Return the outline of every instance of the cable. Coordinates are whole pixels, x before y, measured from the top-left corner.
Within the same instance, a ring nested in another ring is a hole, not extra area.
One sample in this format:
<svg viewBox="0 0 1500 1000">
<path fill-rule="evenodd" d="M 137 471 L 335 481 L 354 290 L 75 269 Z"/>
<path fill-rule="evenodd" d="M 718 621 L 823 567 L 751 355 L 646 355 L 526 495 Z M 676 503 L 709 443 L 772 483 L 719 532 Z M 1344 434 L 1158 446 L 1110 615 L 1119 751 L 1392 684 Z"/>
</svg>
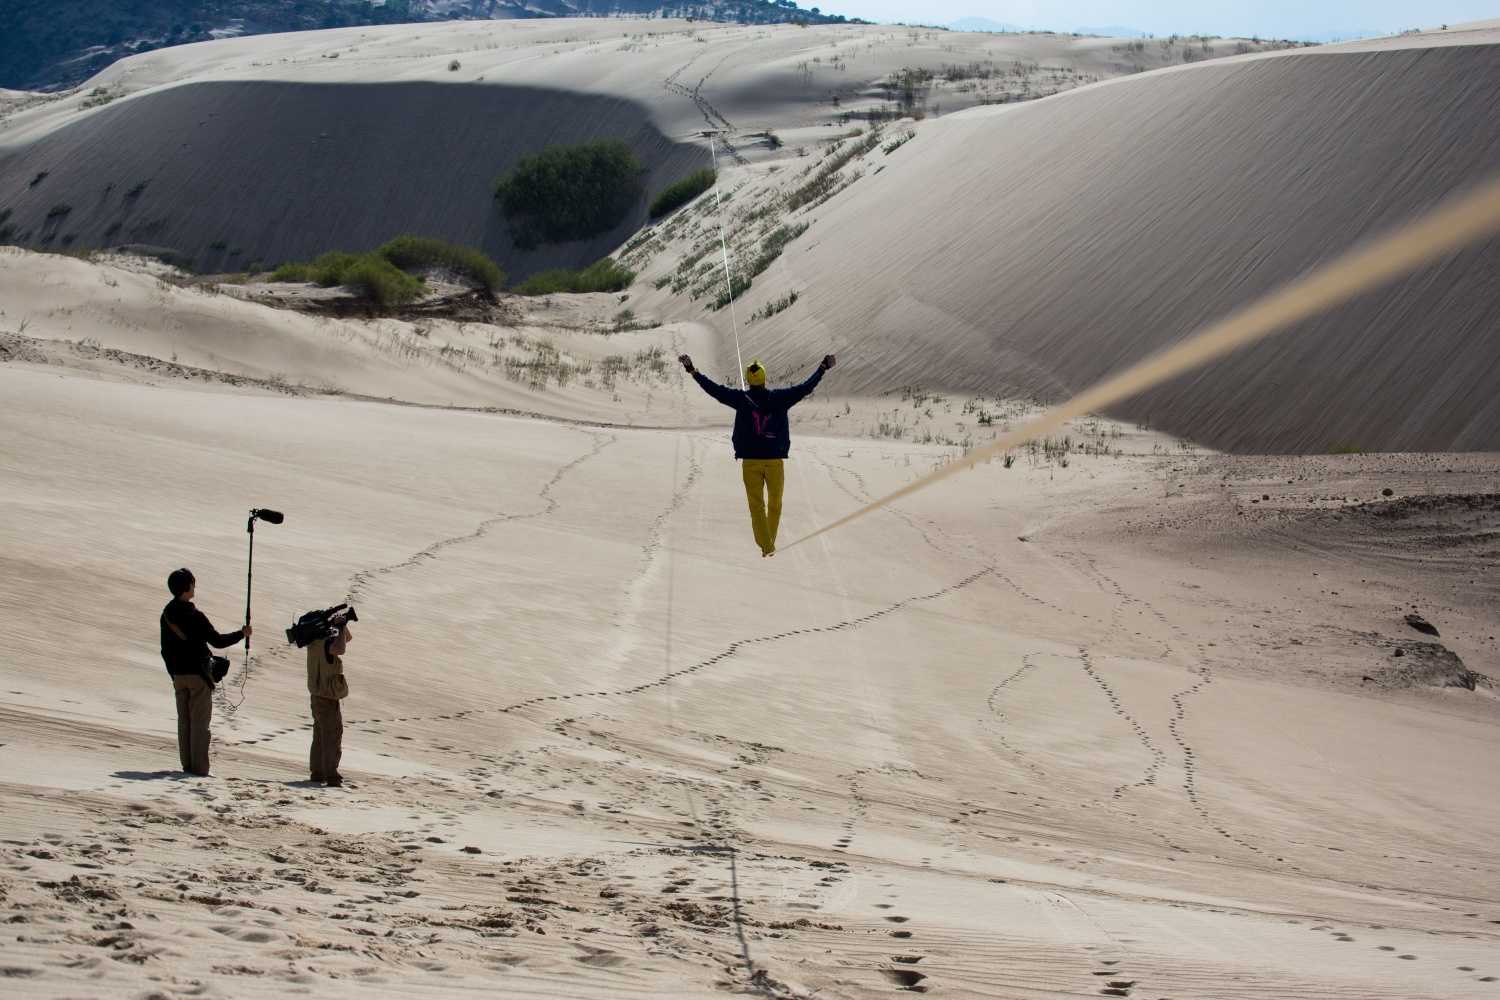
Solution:
<svg viewBox="0 0 1500 1000">
<path fill-rule="evenodd" d="M 1048 411 L 1026 426 L 973 449 L 946 465 L 779 549 L 783 552 L 950 477 L 967 468 L 1055 430 L 1072 418 L 1096 412 L 1266 337 L 1500 231 L 1500 180 L 1499 176 L 1465 194 L 1453 196 L 1422 217 L 1322 265 L 1172 347 L 1151 356 Z"/>
<path fill-rule="evenodd" d="M 734 291 L 731 274 L 719 186 L 719 177 L 713 133 L 707 133 L 709 142 L 715 177 L 714 184 L 716 211 L 718 218 L 728 303 L 731 312 L 732 328 L 736 350 L 741 391 L 747 390 L 744 373 L 744 364 L 737 329 L 737 322 L 734 303 Z"/>
</svg>

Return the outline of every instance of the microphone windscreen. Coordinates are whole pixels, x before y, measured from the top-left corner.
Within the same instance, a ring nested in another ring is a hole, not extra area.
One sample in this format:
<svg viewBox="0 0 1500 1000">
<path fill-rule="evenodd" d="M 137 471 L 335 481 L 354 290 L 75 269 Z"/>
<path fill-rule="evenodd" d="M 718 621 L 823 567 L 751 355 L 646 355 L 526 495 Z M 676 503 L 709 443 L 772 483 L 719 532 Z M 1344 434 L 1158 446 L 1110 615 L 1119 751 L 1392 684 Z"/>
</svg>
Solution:
<svg viewBox="0 0 1500 1000">
<path fill-rule="evenodd" d="M 260 519 L 272 524 L 281 524 L 284 520 L 284 515 L 279 511 L 268 509 L 257 509 L 256 516 Z"/>
</svg>

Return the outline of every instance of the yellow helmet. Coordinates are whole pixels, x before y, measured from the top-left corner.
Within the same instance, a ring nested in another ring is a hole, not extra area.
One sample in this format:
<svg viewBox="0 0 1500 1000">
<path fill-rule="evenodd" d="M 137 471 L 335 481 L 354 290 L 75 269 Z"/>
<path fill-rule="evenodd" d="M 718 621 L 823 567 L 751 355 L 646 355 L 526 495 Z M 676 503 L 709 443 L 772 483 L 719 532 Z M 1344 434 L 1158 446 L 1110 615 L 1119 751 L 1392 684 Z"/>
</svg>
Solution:
<svg viewBox="0 0 1500 1000">
<path fill-rule="evenodd" d="M 758 360 L 753 360 L 745 370 L 746 382 L 749 386 L 764 386 L 766 382 L 766 372 L 764 368 Z"/>
</svg>

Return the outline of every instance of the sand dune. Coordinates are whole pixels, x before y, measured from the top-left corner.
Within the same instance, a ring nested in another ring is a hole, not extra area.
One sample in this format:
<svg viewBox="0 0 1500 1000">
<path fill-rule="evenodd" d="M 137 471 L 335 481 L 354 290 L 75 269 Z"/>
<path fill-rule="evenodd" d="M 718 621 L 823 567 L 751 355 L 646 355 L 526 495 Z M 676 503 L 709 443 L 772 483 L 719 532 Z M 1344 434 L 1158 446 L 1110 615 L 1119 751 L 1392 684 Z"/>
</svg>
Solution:
<svg viewBox="0 0 1500 1000">
<path fill-rule="evenodd" d="M 429 84 L 327 85 L 260 83 L 211 83 L 176 87 L 128 100 L 39 140 L 0 165 L 0 186 L 19 193 L 11 221 L 22 243 L 71 247 L 142 245 L 167 248 L 202 271 L 254 270 L 287 260 L 308 259 L 330 249 L 369 249 L 403 233 L 430 234 L 483 249 L 515 277 L 556 266 L 574 267 L 607 254 L 647 219 L 644 202 L 612 231 L 586 241 L 523 253 L 493 199 L 493 182 L 523 156 L 554 144 L 571 144 L 605 137 L 626 140 L 646 168 L 644 187 L 655 192 L 709 161 L 706 148 L 673 143 L 651 126 L 642 108 L 625 101 L 532 89 Z"/>
<path fill-rule="evenodd" d="M 897 992 L 1033 1000 L 1045 997 L 1493 998 L 1500 987 L 1500 456 L 1495 453 L 1266 456 L 1206 452 L 1190 438 L 1325 450 L 1325 432 L 1488 442 L 1495 246 L 1458 259 L 1142 403 L 1188 436 L 1086 417 L 1068 439 L 992 461 L 839 530 L 763 560 L 751 540 L 726 414 L 665 360 L 684 349 L 726 382 L 735 356 L 727 313 L 704 310 L 716 290 L 717 216 L 705 202 L 620 250 L 642 279 L 625 294 L 505 301 L 442 319 L 335 317 L 292 308 L 297 291 L 208 282 L 135 259 L 0 249 L 0 959 L 6 997 L 490 996 L 873 998 Z M 1244 58 L 1089 87 L 1005 110 L 893 123 L 829 185 L 848 186 L 791 214 L 784 198 L 858 141 L 825 107 L 765 120 L 790 122 L 783 148 L 738 140 L 726 215 L 738 260 L 780 249 L 735 308 L 743 343 L 788 381 L 829 348 L 842 360 L 795 411 L 782 538 L 791 539 L 884 495 L 1036 412 L 1035 400 L 996 395 L 1016 382 L 1040 395 L 1077 385 L 1483 171 L 1496 141 L 1477 111 L 1494 86 L 1490 48 L 1417 39 L 1392 50 Z M 108 82 L 142 85 L 106 107 L 56 103 L 16 113 L 5 155 L 171 106 L 257 94 L 376 92 L 348 79 L 385 64 L 405 96 L 438 90 L 453 35 L 371 39 L 327 59 L 326 37 L 196 47 L 126 62 Z M 237 651 L 215 701 L 213 777 L 176 772 L 175 715 L 156 646 L 167 572 L 188 564 L 198 576 L 197 604 L 231 629 L 244 610 L 245 510 L 272 505 L 288 515 L 256 533 L 253 658 Z M 279 631 L 307 609 L 351 598 L 360 610 L 349 653 L 343 788 L 310 784 L 304 656 Z M 723 113 L 756 94 L 714 90 L 719 76 L 753 78 L 759 33 L 662 31 L 660 49 L 729 49 L 694 98 L 649 75 L 608 82 L 641 109 L 638 128 L 681 139 L 668 120 Z M 545 75 L 549 61 L 611 66 L 580 25 L 515 24 L 517 40 L 486 52 L 517 75 Z M 768 36 L 794 64 L 843 36 L 790 29 Z M 657 26 L 589 28 L 681 68 L 651 46 Z M 891 61 L 929 42 L 886 28 Z M 1114 58 L 1107 41 L 1056 42 Z M 750 315 L 796 289 L 781 313 Z"/>
<path fill-rule="evenodd" d="M 200 271 L 253 269 L 336 249 L 364 250 L 407 231 L 481 247 L 517 279 L 548 267 L 586 265 L 623 243 L 645 220 L 648 197 L 710 160 L 698 134 L 706 129 L 731 132 L 730 143 L 753 155 L 756 130 L 826 126 L 838 115 L 881 104 L 875 82 L 902 68 L 982 62 L 1005 74 L 1018 59 L 1027 62 L 1015 85 L 1030 94 L 1051 92 L 1165 62 L 1170 53 L 1114 51 L 1115 40 L 1033 36 L 951 39 L 946 33 L 884 28 L 695 27 L 684 22 L 591 21 L 479 22 L 259 36 L 157 51 L 113 65 L 70 98 L 10 114 L 0 127 L 0 221 L 9 242 L 53 248 L 141 245 L 168 249 Z M 491 197 L 493 181 L 521 157 L 546 147 L 600 138 L 624 138 L 644 163 L 646 199 L 616 229 L 591 240 L 527 252 L 517 248 Z M 951 110 L 973 104 L 1001 84 L 987 81 L 934 94 L 932 103 Z"/>
<path fill-rule="evenodd" d="M 747 309 L 795 289 L 799 304 L 756 329 L 757 350 L 779 356 L 801 349 L 808 336 L 844 347 L 856 386 L 872 393 L 907 384 L 947 390 L 1069 394 L 1226 312 L 1500 168 L 1500 136 L 1489 126 L 1500 92 L 1494 46 L 1485 45 L 1338 54 L 1292 54 L 1198 66 L 1124 80 L 1006 109 L 977 109 L 923 124 L 895 156 L 872 158 L 863 179 L 818 211 L 811 235 L 790 246 Z M 1126 404 L 1117 412 L 1219 447 L 1250 451 L 1485 449 L 1500 446 L 1500 413 L 1487 390 L 1498 360 L 1489 331 L 1500 318 L 1495 285 L 1500 246 L 1492 242 L 1306 324 L 1276 340 Z"/>
</svg>

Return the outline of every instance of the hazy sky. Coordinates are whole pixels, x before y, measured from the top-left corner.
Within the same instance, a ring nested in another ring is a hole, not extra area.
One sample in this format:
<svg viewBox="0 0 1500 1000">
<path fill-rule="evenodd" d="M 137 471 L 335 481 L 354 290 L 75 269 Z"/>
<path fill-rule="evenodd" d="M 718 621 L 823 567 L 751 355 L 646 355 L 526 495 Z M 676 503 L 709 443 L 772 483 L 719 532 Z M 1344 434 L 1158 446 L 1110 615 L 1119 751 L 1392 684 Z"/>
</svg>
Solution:
<svg viewBox="0 0 1500 1000">
<path fill-rule="evenodd" d="M 944 24 L 970 15 L 1023 26 L 1070 30 L 1077 27 L 1122 26 L 1159 34 L 1202 33 L 1302 38 L 1360 31 L 1390 33 L 1411 28 L 1500 17 L 1500 0 L 1260 0 L 1049 0 L 831 0 L 824 0 L 822 11 L 875 20 Z M 814 0 L 801 0 L 805 8 Z"/>
</svg>

